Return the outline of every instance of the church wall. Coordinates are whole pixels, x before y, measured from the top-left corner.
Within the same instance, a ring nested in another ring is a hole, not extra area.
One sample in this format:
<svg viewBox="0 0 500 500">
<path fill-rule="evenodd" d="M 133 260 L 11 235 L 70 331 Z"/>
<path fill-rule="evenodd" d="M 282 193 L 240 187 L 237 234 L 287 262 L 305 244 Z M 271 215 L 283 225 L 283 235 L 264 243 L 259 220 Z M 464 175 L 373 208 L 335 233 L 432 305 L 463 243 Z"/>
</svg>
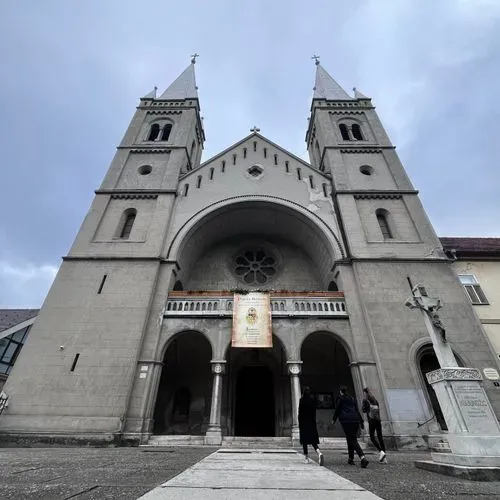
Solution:
<svg viewBox="0 0 500 500">
<path fill-rule="evenodd" d="M 348 175 L 350 186 L 354 189 L 397 189 L 396 184 L 386 163 L 384 156 L 381 154 L 366 154 L 356 153 L 354 154 L 347 154 L 343 155 L 343 162 Z M 360 166 L 370 166 L 374 169 L 372 175 L 366 175 L 360 172 Z"/>
<path fill-rule="evenodd" d="M 153 189 L 157 190 L 162 188 L 164 184 L 164 179 L 169 166 L 170 153 L 163 152 L 161 153 L 135 153 L 129 154 L 116 184 L 116 188 L 121 189 Z M 138 169 L 145 166 L 150 166 L 152 169 L 151 173 L 142 176 Z"/>
<path fill-rule="evenodd" d="M 376 344 L 376 353 L 387 389 L 387 396 L 396 433 L 417 433 L 415 422 L 422 419 L 428 410 L 415 402 L 422 401 L 420 381 L 416 380 L 409 364 L 417 361 L 408 359 L 411 346 L 417 340 L 426 336 L 426 327 L 420 313 L 406 308 L 404 302 L 411 293 L 406 276 L 409 276 L 414 284 L 421 283 L 426 287 L 430 295 L 440 297 L 444 306 L 439 313 L 447 332 L 447 337 L 454 351 L 473 367 L 481 369 L 492 365 L 492 355 L 471 307 L 450 267 L 447 263 L 356 262 L 354 266 L 369 325 Z M 500 411 L 500 393 L 485 384 L 485 388 L 498 415 Z"/>
<path fill-rule="evenodd" d="M 184 286 L 185 290 L 228 290 L 254 287 L 257 285 L 249 285 L 239 279 L 234 273 L 235 257 L 248 248 L 259 247 L 269 249 L 267 254 L 276 258 L 277 266 L 277 273 L 266 283 L 258 286 L 265 289 L 288 290 L 321 290 L 323 287 L 308 256 L 299 248 L 289 243 L 271 238 L 262 239 L 257 237 L 248 239 L 242 238 L 234 239 L 216 245 L 208 250 L 206 254 L 200 258 L 191 271 L 188 279 Z"/>
<path fill-rule="evenodd" d="M 65 262 L 62 265 L 31 332 L 30 341 L 26 343 L 4 389 L 11 395 L 8 414 L 2 415 L 0 430 L 44 431 L 57 433 L 102 432 L 112 433 L 120 431 L 120 418 L 125 414 L 140 345 L 156 270 L 156 263 L 118 262 Z M 105 273 L 107 278 L 100 294 L 97 293 Z M 79 357 L 72 372 L 71 369 L 77 353 Z"/>
</svg>

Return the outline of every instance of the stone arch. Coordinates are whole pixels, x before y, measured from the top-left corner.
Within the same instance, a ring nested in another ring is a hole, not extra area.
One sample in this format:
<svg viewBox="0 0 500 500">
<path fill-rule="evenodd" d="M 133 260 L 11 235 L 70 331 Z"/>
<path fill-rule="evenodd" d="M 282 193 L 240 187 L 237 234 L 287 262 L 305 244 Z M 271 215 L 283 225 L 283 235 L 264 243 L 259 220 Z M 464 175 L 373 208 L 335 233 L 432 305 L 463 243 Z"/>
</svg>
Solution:
<svg viewBox="0 0 500 500">
<path fill-rule="evenodd" d="M 307 254 L 316 267 L 321 280 L 325 282 L 335 259 L 342 259 L 345 255 L 339 239 L 326 222 L 317 215 L 294 202 L 273 196 L 255 195 L 244 195 L 230 198 L 216 202 L 194 214 L 182 225 L 174 236 L 166 252 L 167 259 L 176 260 L 182 269 L 189 270 L 193 264 L 209 247 L 217 242 L 241 234 L 242 220 L 244 220 L 245 234 L 256 234 L 283 238 L 300 248 Z"/>
<path fill-rule="evenodd" d="M 351 394 L 356 398 L 356 387 L 351 370 L 351 356 L 350 349 L 340 337 L 328 331 L 315 331 L 306 336 L 303 340 L 300 347 L 300 356 L 302 363 L 301 381 L 303 386 L 309 386 L 317 399 L 317 425 L 320 436 L 330 437 L 342 435 L 341 429 L 331 424 L 332 414 L 340 387 L 346 386 Z"/>
<path fill-rule="evenodd" d="M 162 357 L 163 367 L 158 387 L 154 413 L 153 433 L 158 434 L 179 434 L 202 435 L 206 432 L 209 420 L 211 400 L 212 383 L 211 364 L 213 348 L 211 343 L 205 334 L 194 330 L 189 330 L 173 335 L 165 344 Z"/>
</svg>

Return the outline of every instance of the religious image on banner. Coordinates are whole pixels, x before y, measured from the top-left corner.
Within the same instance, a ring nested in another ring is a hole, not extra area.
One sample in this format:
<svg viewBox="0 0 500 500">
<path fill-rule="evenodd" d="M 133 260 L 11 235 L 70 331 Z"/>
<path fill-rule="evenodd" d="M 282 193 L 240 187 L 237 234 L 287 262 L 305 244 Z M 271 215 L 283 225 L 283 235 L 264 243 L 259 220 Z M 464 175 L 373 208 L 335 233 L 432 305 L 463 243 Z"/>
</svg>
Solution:
<svg viewBox="0 0 500 500">
<path fill-rule="evenodd" d="M 256 292 L 251 292 L 247 294 L 234 294 L 233 318 L 232 335 L 232 347 L 271 348 L 272 342 L 271 309 L 270 298 L 269 294 Z"/>
</svg>

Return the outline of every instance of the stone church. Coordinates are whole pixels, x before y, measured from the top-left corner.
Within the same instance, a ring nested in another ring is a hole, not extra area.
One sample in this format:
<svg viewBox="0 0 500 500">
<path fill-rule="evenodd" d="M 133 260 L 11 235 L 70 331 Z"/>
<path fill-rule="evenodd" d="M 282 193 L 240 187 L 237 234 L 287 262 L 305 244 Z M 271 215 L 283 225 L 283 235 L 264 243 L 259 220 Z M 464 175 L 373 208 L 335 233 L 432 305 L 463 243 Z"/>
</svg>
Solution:
<svg viewBox="0 0 500 500">
<path fill-rule="evenodd" d="M 356 90 L 352 97 L 317 62 L 314 92 L 305 138 L 311 162 L 304 161 L 253 129 L 251 133 L 204 163 L 200 163 L 205 139 L 193 63 L 159 96 L 155 90 L 141 99 L 130 124 L 70 250 L 66 256 L 4 390 L 10 402 L 0 418 L 0 434 L 71 440 L 146 443 L 155 435 L 199 436 L 205 443 L 218 444 L 235 436 L 266 436 L 290 440 L 297 437 L 297 408 L 302 386 L 309 385 L 317 397 L 319 433 L 323 438 L 341 436 L 340 428 L 330 423 L 339 386 L 346 385 L 360 401 L 363 387 L 369 386 L 379 399 L 385 433 L 396 447 L 426 446 L 430 438 L 447 429 L 436 398 L 423 375 L 438 366 L 422 316 L 404 306 L 412 284 L 421 283 L 445 304 L 440 315 L 459 364 L 482 369 L 496 364 L 480 324 L 369 97 Z M 256 290 L 268 294 L 272 319 L 272 348 L 231 347 L 234 296 Z M 500 390 L 485 383 L 485 388 L 498 416 L 500 409 Z"/>
</svg>

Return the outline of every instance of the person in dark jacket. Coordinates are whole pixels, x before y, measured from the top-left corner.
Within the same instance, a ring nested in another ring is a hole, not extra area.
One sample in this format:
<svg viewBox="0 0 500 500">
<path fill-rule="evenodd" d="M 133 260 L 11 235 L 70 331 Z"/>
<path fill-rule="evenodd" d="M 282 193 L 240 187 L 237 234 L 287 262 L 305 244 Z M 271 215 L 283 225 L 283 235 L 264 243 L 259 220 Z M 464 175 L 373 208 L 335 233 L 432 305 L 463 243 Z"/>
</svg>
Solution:
<svg viewBox="0 0 500 500">
<path fill-rule="evenodd" d="M 385 447 L 383 439 L 379 406 L 378 400 L 374 397 L 369 388 L 363 388 L 364 398 L 362 404 L 362 412 L 367 415 L 369 426 L 369 432 L 371 441 L 375 447 L 379 452 L 379 462 L 383 463 L 387 463 L 386 456 Z M 375 435 L 375 431 L 377 433 L 378 441 Z"/>
<path fill-rule="evenodd" d="M 338 419 L 341 424 L 345 434 L 348 448 L 348 463 L 354 466 L 354 452 L 357 453 L 361 461 L 361 467 L 366 468 L 369 463 L 364 454 L 357 440 L 357 434 L 360 427 L 364 428 L 363 419 L 359 411 L 357 403 L 355 399 L 349 395 L 347 388 L 345 386 L 340 388 L 340 394 L 336 404 L 336 408 L 333 417 L 333 424 Z"/>
<path fill-rule="evenodd" d="M 303 450 L 306 462 L 308 462 L 308 445 L 311 445 L 318 454 L 319 465 L 323 465 L 323 455 L 318 446 L 319 440 L 316 423 L 316 402 L 312 395 L 309 387 L 304 387 L 302 396 L 299 403 L 298 418 L 299 423 L 300 441 L 303 447 Z"/>
</svg>

